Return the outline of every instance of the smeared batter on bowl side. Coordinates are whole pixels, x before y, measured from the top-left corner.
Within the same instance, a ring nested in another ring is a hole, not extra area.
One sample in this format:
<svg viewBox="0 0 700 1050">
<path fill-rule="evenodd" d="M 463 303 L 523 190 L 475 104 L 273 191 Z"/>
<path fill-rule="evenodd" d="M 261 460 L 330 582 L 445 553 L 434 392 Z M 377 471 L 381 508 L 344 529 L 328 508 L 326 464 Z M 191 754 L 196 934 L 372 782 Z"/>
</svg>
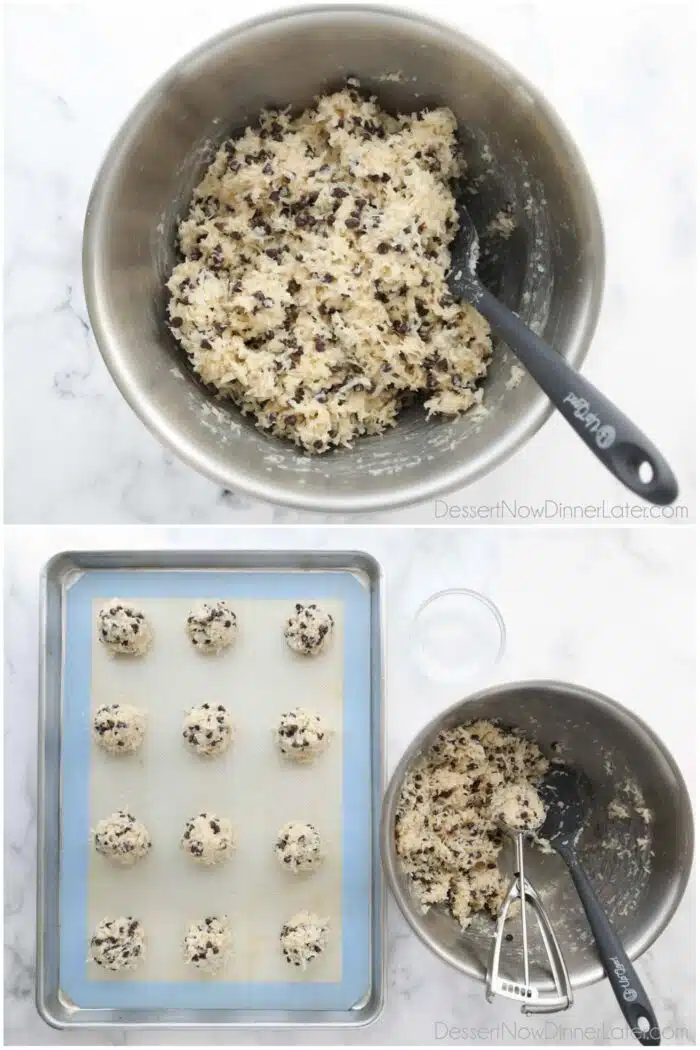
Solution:
<svg viewBox="0 0 700 1050">
<path fill-rule="evenodd" d="M 457 218 L 451 181 L 463 173 L 453 113 L 446 107 L 393 117 L 351 87 L 321 98 L 300 116 L 268 110 L 239 138 L 226 140 L 194 192 L 188 216 L 179 225 L 179 246 L 184 258 L 169 277 L 168 325 L 202 379 L 253 417 L 257 426 L 314 454 L 352 444 L 359 435 L 383 433 L 407 402 L 420 399 L 428 415 L 456 416 L 482 401 L 477 384 L 486 372 L 491 346 L 488 323 L 468 304 L 454 301 L 445 283 Z"/>
<path fill-rule="evenodd" d="M 509 884 L 496 866 L 504 841 L 496 822 L 501 813 L 525 827 L 538 826 L 544 816 L 533 799 L 533 789 L 550 764 L 535 743 L 487 721 L 481 720 L 441 732 L 431 746 L 410 768 L 402 785 L 395 826 L 395 842 L 401 865 L 412 884 L 413 893 L 424 911 L 433 905 L 444 905 L 464 930 L 477 912 L 486 911 L 495 917 Z"/>
</svg>

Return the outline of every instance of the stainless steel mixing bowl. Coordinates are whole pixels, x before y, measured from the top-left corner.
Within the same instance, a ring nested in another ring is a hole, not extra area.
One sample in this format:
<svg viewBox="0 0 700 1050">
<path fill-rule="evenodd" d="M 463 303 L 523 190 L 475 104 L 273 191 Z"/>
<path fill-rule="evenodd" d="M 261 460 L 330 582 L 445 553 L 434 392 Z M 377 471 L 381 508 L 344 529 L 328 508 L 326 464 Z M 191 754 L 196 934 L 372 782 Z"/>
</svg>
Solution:
<svg viewBox="0 0 700 1050">
<path fill-rule="evenodd" d="M 514 389 L 509 383 L 514 357 L 499 345 L 485 385 L 486 417 L 427 422 L 419 407 L 407 411 L 397 428 L 380 438 L 363 438 L 353 449 L 307 458 L 288 444 L 260 432 L 231 405 L 220 402 L 193 375 L 165 324 L 165 281 L 174 264 L 176 226 L 219 140 L 254 120 L 265 105 L 306 107 L 317 93 L 339 86 L 352 73 L 390 110 L 408 111 L 443 103 L 455 112 L 470 173 L 469 200 L 488 260 L 480 272 L 490 286 L 574 364 L 581 364 L 596 324 L 603 282 L 604 254 L 601 222 L 591 183 L 577 149 L 556 114 L 536 90 L 498 57 L 454 29 L 393 8 L 342 5 L 287 10 L 232 28 L 183 58 L 144 96 L 115 138 L 95 183 L 87 211 L 84 239 L 84 283 L 93 332 L 109 369 L 126 399 L 151 430 L 187 462 L 225 487 L 271 501 L 307 509 L 357 512 L 409 504 L 467 484 L 506 458 L 540 427 L 550 412 L 549 402 L 528 377 Z M 487 231 L 490 221 L 506 206 L 517 226 L 509 240 Z"/>
<path fill-rule="evenodd" d="M 409 881 L 401 869 L 394 846 L 394 829 L 397 805 L 406 770 L 441 730 L 483 717 L 517 729 L 538 744 L 547 757 L 556 757 L 583 771 L 591 784 L 590 813 L 577 851 L 604 907 L 619 933 L 632 960 L 651 946 L 669 922 L 683 896 L 692 864 L 694 826 L 689 796 L 680 771 L 662 742 L 636 715 L 604 696 L 583 687 L 552 681 L 531 681 L 499 685 L 473 695 L 439 715 L 412 741 L 393 774 L 383 805 L 381 840 L 383 865 L 391 890 L 412 929 L 438 956 L 468 975 L 483 981 L 493 945 L 494 923 L 480 915 L 464 933 L 445 912 L 435 908 L 422 915 L 412 895 Z M 601 980 L 603 972 L 585 915 L 563 861 L 556 855 L 544 855 L 530 845 L 524 861 L 529 879 L 540 893 L 561 944 L 574 988 Z M 504 976 L 516 982 L 522 973 L 522 944 L 518 922 L 514 924 L 502 958 Z M 530 957 L 534 962 L 534 981 L 540 990 L 552 991 L 541 949 L 530 944 Z M 636 785 L 653 817 L 647 825 L 624 785 Z M 611 819 L 607 808 L 615 799 L 631 807 L 629 819 Z M 512 875 L 512 859 L 506 846 L 501 858 L 503 871 Z"/>
</svg>

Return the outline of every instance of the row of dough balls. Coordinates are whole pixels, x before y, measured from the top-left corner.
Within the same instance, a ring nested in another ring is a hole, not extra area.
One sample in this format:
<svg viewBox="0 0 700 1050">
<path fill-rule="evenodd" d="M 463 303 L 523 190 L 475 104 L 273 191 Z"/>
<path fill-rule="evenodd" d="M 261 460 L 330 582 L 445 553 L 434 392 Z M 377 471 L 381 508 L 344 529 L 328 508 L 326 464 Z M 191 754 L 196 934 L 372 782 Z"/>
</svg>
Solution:
<svg viewBox="0 0 700 1050">
<path fill-rule="evenodd" d="M 97 619 L 98 639 L 113 654 L 143 656 L 152 648 L 154 634 L 152 625 L 143 610 L 113 598 L 99 610 Z M 192 645 L 203 653 L 216 654 L 230 647 L 235 640 L 238 630 L 236 613 L 226 600 L 200 603 L 192 609 L 186 619 L 185 630 Z M 290 649 L 299 654 L 308 656 L 320 654 L 330 643 L 334 626 L 333 616 L 315 603 L 298 602 L 284 627 L 284 637 Z"/>
<path fill-rule="evenodd" d="M 277 747 L 284 758 L 301 762 L 311 762 L 323 752 L 329 744 L 332 732 L 320 715 L 302 708 L 296 708 L 291 711 L 282 713 L 274 730 Z M 93 738 L 99 746 L 111 754 L 122 755 L 136 752 L 142 745 L 146 729 L 146 715 L 143 709 L 127 704 L 101 705 L 95 712 L 92 724 Z M 234 724 L 228 710 L 222 705 L 205 703 L 186 712 L 183 723 L 182 738 L 187 747 L 203 757 L 215 757 L 225 753 L 234 738 Z"/>
<path fill-rule="evenodd" d="M 134 970 L 142 963 L 146 954 L 146 933 L 141 921 L 130 917 L 103 918 L 95 929 L 90 942 L 89 960 L 101 967 L 114 972 Z M 220 917 L 212 916 L 190 922 L 187 926 L 182 946 L 185 962 L 211 975 L 220 970 L 232 954 L 233 938 L 228 918 L 224 915 Z M 308 912 L 300 912 L 284 923 L 280 931 L 280 945 L 284 958 L 290 965 L 304 969 L 325 950 L 328 940 L 328 920 Z"/>
<path fill-rule="evenodd" d="M 112 861 L 125 867 L 131 866 L 149 854 L 152 848 L 151 836 L 146 826 L 126 810 L 119 810 L 98 822 L 92 834 L 95 851 Z M 213 813 L 203 812 L 186 820 L 180 844 L 183 851 L 194 861 L 205 866 L 214 866 L 230 858 L 237 846 L 236 835 L 231 820 Z M 313 824 L 293 821 L 281 826 L 274 845 L 274 852 L 282 868 L 294 875 L 313 873 L 322 865 L 325 854 L 321 834 Z"/>
</svg>

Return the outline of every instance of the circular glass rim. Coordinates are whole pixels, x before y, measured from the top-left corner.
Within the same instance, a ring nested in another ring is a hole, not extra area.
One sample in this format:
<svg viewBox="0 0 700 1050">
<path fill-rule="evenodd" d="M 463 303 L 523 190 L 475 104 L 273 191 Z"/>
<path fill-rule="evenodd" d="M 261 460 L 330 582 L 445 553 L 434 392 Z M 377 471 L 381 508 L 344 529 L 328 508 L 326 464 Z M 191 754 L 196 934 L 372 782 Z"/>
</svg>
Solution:
<svg viewBox="0 0 700 1050">
<path fill-rule="evenodd" d="M 433 681 L 455 682 L 461 678 L 475 678 L 498 665 L 502 658 L 505 650 L 507 633 L 504 619 L 499 609 L 491 599 L 481 592 L 468 588 L 445 588 L 431 595 L 420 604 L 413 617 L 411 628 L 411 638 L 415 642 L 414 661 L 425 676 Z M 422 655 L 422 647 L 419 637 L 419 619 L 428 607 L 439 600 L 450 596 L 465 597 L 475 601 L 489 611 L 498 629 L 499 641 L 495 655 L 482 667 L 471 673 L 455 668 L 453 673 L 440 676 L 430 672 Z"/>
</svg>

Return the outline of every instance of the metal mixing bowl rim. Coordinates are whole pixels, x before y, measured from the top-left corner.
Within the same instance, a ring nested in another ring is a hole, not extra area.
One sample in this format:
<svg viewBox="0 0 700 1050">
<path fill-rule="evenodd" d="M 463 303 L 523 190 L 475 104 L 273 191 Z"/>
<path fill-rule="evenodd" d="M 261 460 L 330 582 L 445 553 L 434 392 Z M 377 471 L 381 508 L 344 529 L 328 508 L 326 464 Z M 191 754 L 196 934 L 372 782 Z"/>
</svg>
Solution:
<svg viewBox="0 0 700 1050">
<path fill-rule="evenodd" d="M 605 248 L 602 218 L 593 182 L 578 148 L 566 126 L 543 94 L 512 66 L 487 47 L 448 22 L 431 19 L 410 10 L 382 5 L 346 4 L 314 4 L 283 8 L 230 26 L 182 56 L 163 73 L 132 108 L 114 137 L 96 176 L 87 205 L 83 234 L 82 263 L 85 298 L 93 334 L 106 366 L 123 397 L 148 429 L 192 468 L 223 487 L 244 493 L 252 498 L 300 510 L 337 513 L 373 512 L 414 505 L 459 489 L 485 475 L 505 461 L 542 427 L 554 410 L 552 404 L 542 392 L 534 391 L 533 401 L 523 419 L 506 431 L 498 442 L 484 450 L 476 464 L 459 464 L 426 481 L 419 480 L 394 491 L 352 495 L 309 493 L 300 488 L 290 492 L 280 491 L 274 484 L 246 473 L 245 465 L 234 463 L 225 469 L 212 465 L 204 452 L 197 448 L 171 420 L 167 412 L 151 403 L 146 390 L 132 383 L 120 351 L 120 337 L 110 335 L 109 318 L 101 303 L 98 258 L 104 220 L 104 205 L 110 186 L 120 168 L 121 154 L 130 141 L 131 130 L 166 86 L 184 68 L 218 48 L 233 35 L 239 35 L 272 23 L 316 14 L 363 13 L 407 21 L 430 30 L 458 38 L 462 46 L 528 94 L 554 132 L 576 175 L 578 189 L 592 230 L 591 257 L 596 260 L 585 314 L 565 357 L 575 368 L 580 368 L 592 341 L 602 304 L 605 269 Z"/>
<path fill-rule="evenodd" d="M 436 942 L 425 937 L 407 903 L 407 895 L 400 883 L 398 861 L 394 847 L 393 816 L 397 799 L 407 768 L 425 746 L 437 733 L 441 724 L 453 713 L 473 702 L 484 701 L 520 690 L 554 691 L 582 698 L 597 708 L 612 714 L 623 721 L 627 720 L 643 731 L 667 762 L 678 785 L 684 825 L 688 828 L 689 848 L 682 858 L 675 897 L 667 913 L 652 923 L 645 934 L 629 953 L 632 960 L 638 958 L 652 946 L 672 919 L 685 893 L 692 868 L 694 849 L 694 820 L 689 792 L 679 766 L 666 746 L 653 729 L 640 717 L 622 704 L 601 693 L 584 686 L 552 679 L 535 679 L 501 683 L 476 692 L 451 705 L 433 718 L 414 738 L 404 751 L 391 777 L 384 796 L 380 825 L 380 848 L 383 871 L 393 897 L 411 929 L 430 950 L 445 962 L 466 975 L 483 983 L 485 975 L 476 973 L 468 964 L 462 965 Z M 572 977 L 572 987 L 579 988 L 593 984 L 605 977 L 602 965 L 597 963 L 583 977 Z"/>
</svg>

